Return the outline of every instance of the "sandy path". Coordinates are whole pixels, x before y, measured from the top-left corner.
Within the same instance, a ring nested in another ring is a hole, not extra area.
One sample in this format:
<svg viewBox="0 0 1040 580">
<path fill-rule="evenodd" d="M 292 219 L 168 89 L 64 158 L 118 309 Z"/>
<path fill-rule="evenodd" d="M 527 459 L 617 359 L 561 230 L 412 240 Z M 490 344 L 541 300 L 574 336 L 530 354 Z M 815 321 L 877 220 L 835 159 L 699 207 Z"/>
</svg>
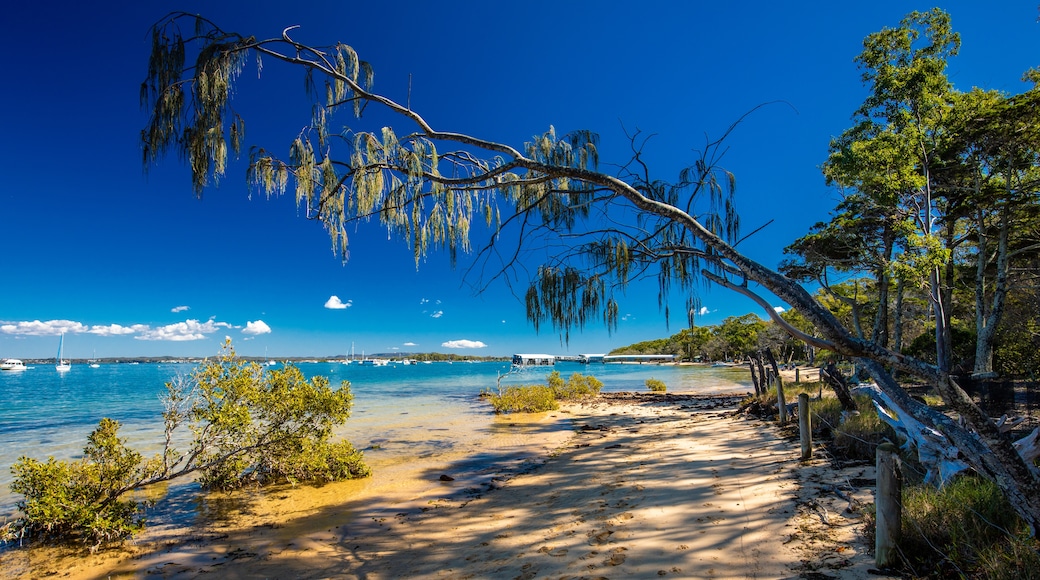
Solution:
<svg viewBox="0 0 1040 580">
<path fill-rule="evenodd" d="M 830 504 L 825 522 L 820 516 L 821 488 L 806 485 L 801 496 L 799 482 L 825 479 L 827 464 L 799 465 L 797 443 L 784 440 L 771 425 L 731 415 L 733 400 L 613 395 L 567 409 L 579 433 L 534 471 L 490 483 L 475 495 L 470 482 L 451 482 L 444 493 L 402 505 L 377 497 L 336 504 L 295 519 L 283 517 L 239 527 L 212 527 L 191 538 L 155 544 L 129 560 L 108 559 L 76 572 L 73 577 L 369 578 L 788 578 L 819 570 L 817 578 L 866 578 L 871 559 L 856 542 L 857 515 Z"/>
</svg>

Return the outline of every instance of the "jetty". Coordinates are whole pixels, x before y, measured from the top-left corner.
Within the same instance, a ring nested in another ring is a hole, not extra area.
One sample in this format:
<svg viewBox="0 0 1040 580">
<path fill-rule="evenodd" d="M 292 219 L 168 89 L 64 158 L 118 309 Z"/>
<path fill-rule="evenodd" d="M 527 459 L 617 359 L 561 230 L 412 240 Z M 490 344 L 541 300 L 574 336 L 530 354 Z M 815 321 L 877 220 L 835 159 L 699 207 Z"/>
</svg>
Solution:
<svg viewBox="0 0 1040 580">
<path fill-rule="evenodd" d="M 617 355 L 595 354 L 561 355 L 539 354 L 530 354 L 522 353 L 513 355 L 512 364 L 517 367 L 548 366 L 553 366 L 557 363 L 576 363 L 581 364 L 604 363 L 624 363 L 633 364 L 654 363 L 658 364 L 676 362 L 677 356 L 670 354 L 633 354 Z"/>
</svg>

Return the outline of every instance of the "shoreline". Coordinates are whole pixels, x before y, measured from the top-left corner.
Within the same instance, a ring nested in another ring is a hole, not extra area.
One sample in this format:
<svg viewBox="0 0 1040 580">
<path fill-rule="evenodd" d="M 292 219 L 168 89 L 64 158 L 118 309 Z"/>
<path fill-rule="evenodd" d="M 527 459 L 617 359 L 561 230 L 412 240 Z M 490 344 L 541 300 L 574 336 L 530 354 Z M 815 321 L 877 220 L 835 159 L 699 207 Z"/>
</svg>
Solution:
<svg viewBox="0 0 1040 580">
<path fill-rule="evenodd" d="M 837 474 L 825 460 L 799 464 L 797 444 L 786 440 L 774 424 L 733 415 L 739 396 L 632 393 L 602 393 L 598 399 L 572 404 L 524 423 L 528 448 L 540 449 L 539 454 L 487 470 L 466 471 L 487 457 L 458 457 L 447 465 L 413 465 L 423 486 L 375 488 L 358 479 L 352 492 L 334 484 L 318 488 L 267 491 L 260 500 L 197 528 L 152 527 L 126 548 L 78 558 L 54 560 L 56 552 L 9 550 L 0 557 L 0 570 L 11 577 L 33 577 L 53 573 L 68 578 L 128 577 L 190 578 L 215 572 L 225 577 L 369 578 L 544 577 L 652 577 L 783 578 L 823 569 L 833 578 L 867 578 L 873 560 L 858 536 L 859 515 L 833 502 L 845 500 L 828 492 L 840 479 L 866 481 L 872 474 Z M 553 424 L 562 418 L 571 422 L 575 430 L 554 441 L 538 424 Z M 862 489 L 844 493 L 859 503 L 872 502 L 872 490 Z"/>
</svg>

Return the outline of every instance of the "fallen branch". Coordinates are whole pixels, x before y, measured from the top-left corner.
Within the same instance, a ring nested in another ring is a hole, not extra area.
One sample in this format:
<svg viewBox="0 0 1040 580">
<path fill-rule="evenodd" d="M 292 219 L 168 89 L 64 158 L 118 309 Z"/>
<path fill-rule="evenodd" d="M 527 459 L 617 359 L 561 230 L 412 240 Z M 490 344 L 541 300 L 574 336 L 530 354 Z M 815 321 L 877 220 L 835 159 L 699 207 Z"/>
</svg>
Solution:
<svg viewBox="0 0 1040 580">
<path fill-rule="evenodd" d="M 908 412 L 902 412 L 899 406 L 884 392 L 874 384 L 859 386 L 851 391 L 857 394 L 866 394 L 870 396 L 881 420 L 893 428 L 903 440 L 900 448 L 905 451 L 913 448 L 917 449 L 918 460 L 926 471 L 925 482 L 934 484 L 940 487 L 944 485 L 958 473 L 970 468 L 969 464 L 962 459 L 960 450 L 940 431 L 916 419 Z"/>
</svg>

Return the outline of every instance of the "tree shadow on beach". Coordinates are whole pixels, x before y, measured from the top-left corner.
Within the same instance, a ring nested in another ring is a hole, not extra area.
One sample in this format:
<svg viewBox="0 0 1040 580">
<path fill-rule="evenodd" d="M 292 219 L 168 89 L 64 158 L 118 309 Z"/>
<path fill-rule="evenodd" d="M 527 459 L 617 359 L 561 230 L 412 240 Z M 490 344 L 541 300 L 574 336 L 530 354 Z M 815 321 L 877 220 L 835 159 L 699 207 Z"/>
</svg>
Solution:
<svg viewBox="0 0 1040 580">
<path fill-rule="evenodd" d="M 217 572 L 222 578 L 287 577 L 299 578 L 486 577 L 530 578 L 557 575 L 600 577 L 777 577 L 788 573 L 791 555 L 781 546 L 793 511 L 795 486 L 789 470 L 797 463 L 796 452 L 771 429 L 712 410 L 718 404 L 699 405 L 689 400 L 657 397 L 612 407 L 592 413 L 574 412 L 575 435 L 565 446 L 541 461 L 518 456 L 513 450 L 489 450 L 422 472 L 435 489 L 422 497 L 402 498 L 393 494 L 368 494 L 272 521 L 263 519 L 236 528 L 214 525 L 195 530 L 195 537 L 156 543 L 137 554 L 136 559 L 113 566 L 106 573 L 185 578 Z"/>
</svg>

